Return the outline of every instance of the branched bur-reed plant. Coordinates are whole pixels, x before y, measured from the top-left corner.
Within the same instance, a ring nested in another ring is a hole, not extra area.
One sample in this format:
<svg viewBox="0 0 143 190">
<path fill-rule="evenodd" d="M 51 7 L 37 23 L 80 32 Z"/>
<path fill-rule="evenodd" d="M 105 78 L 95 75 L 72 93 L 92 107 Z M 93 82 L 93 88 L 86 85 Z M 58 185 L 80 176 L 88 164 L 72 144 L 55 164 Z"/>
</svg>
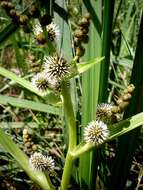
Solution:
<svg viewBox="0 0 143 190">
<path fill-rule="evenodd" d="M 101 62 L 105 57 L 99 57 L 85 62 L 81 62 L 81 58 L 86 51 L 83 44 L 88 42 L 89 36 L 88 35 L 89 27 L 91 19 L 94 15 L 87 13 L 80 18 L 76 25 L 73 35 L 73 48 L 74 54 L 73 59 L 65 58 L 67 52 L 63 52 L 59 45 L 62 34 L 51 13 L 47 15 L 40 15 L 40 12 L 36 6 L 31 5 L 31 8 L 28 14 L 33 19 L 31 23 L 26 13 L 22 14 L 16 11 L 15 7 L 10 2 L 2 1 L 1 6 L 6 10 L 7 14 L 11 17 L 13 22 L 15 22 L 22 27 L 24 31 L 28 32 L 29 30 L 34 37 L 36 45 L 43 49 L 44 55 L 42 66 L 32 77 L 31 82 L 15 75 L 15 74 L 3 68 L 0 69 L 0 74 L 16 82 L 32 92 L 33 92 L 42 98 L 48 100 L 52 104 L 49 97 L 52 96 L 55 98 L 56 102 L 60 102 L 64 109 L 66 120 L 66 127 L 68 132 L 67 136 L 68 136 L 67 150 L 65 153 L 65 160 L 63 168 L 63 173 L 61 179 L 60 186 L 58 187 L 52 184 L 51 177 L 57 176 L 55 171 L 54 171 L 56 164 L 52 157 L 48 155 L 44 155 L 40 152 L 36 152 L 31 155 L 29 159 L 27 157 L 4 132 L 0 128 L 0 143 L 17 161 L 33 181 L 39 185 L 41 189 L 48 190 L 58 189 L 63 190 L 67 190 L 71 182 L 70 180 L 73 173 L 74 161 L 82 155 L 90 151 L 95 150 L 99 147 L 104 148 L 103 144 L 118 137 L 143 124 L 143 112 L 123 121 L 118 118 L 118 114 L 124 111 L 127 106 L 128 105 L 135 87 L 131 83 L 120 97 L 116 97 L 116 103 L 102 103 L 97 105 L 96 119 L 90 121 L 85 127 L 80 141 L 77 141 L 77 131 L 79 131 L 79 127 L 75 113 L 73 103 L 71 97 L 70 83 L 72 79 L 80 77 L 82 73 L 90 69 L 96 64 Z"/>
</svg>

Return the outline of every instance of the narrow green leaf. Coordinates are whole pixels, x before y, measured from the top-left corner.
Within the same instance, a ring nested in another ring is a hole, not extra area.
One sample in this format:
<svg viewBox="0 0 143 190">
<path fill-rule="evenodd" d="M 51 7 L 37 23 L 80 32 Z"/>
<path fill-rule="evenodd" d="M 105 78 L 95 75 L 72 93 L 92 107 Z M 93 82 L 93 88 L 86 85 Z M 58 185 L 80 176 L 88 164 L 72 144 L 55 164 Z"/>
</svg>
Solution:
<svg viewBox="0 0 143 190">
<path fill-rule="evenodd" d="M 9 105 L 17 107 L 30 109 L 38 111 L 43 112 L 59 115 L 62 115 L 62 110 L 60 108 L 44 104 L 45 103 L 41 103 L 28 100 L 17 98 L 1 95 L 0 96 L 0 104 L 7 105 Z"/>
<path fill-rule="evenodd" d="M 122 135 L 142 125 L 143 123 L 143 112 L 140 113 L 136 115 L 131 117 L 118 123 L 113 125 L 114 126 L 110 126 L 111 135 L 110 136 L 108 139 L 111 140 L 117 138 L 117 137 Z"/>
<path fill-rule="evenodd" d="M 83 126 L 86 126 L 88 122 L 96 118 L 96 106 L 98 102 L 98 96 L 100 85 L 100 70 L 101 64 L 96 64 L 92 67 L 86 72 L 82 74 L 82 116 L 81 121 Z M 102 3 L 100 0 L 94 1 L 88 1 L 84 0 L 83 3 L 83 12 L 87 13 L 88 12 L 90 13 L 92 18 L 91 20 L 89 32 L 89 41 L 87 45 L 85 45 L 86 50 L 85 55 L 83 58 L 86 62 L 97 57 L 101 57 L 101 40 L 102 18 Z M 80 188 L 84 190 L 90 189 L 91 190 L 95 189 L 96 180 L 97 166 L 97 162 L 96 155 L 97 157 L 97 152 L 92 152 L 84 155 L 80 158 L 79 165 L 79 172 Z"/>
<path fill-rule="evenodd" d="M 37 128 L 41 127 L 42 124 L 42 127 L 47 127 L 48 125 L 48 123 L 47 122 L 40 124 L 42 123 L 32 122 L 26 122 L 28 123 L 24 122 L 1 122 L 0 124 L 1 128 L 7 129 L 10 128 L 26 128 L 24 127 L 33 128 Z"/>
<path fill-rule="evenodd" d="M 102 62 L 100 61 L 104 60 L 104 57 L 100 57 L 93 59 L 89 61 L 83 62 L 79 64 L 77 64 L 77 68 L 79 73 L 80 74 L 86 71 L 92 67 L 96 64 Z"/>
<path fill-rule="evenodd" d="M 0 67 L 0 75 L 1 75 L 12 80 L 16 82 L 25 88 L 34 93 L 40 96 L 42 96 L 40 92 L 32 86 L 32 84 L 28 81 L 18 76 L 12 72 L 7 70 L 7 69 Z"/>
<path fill-rule="evenodd" d="M 56 103 L 60 101 L 60 98 L 53 93 L 51 92 L 47 93 L 47 95 L 45 96 L 41 93 L 35 88 L 33 86 L 31 83 L 31 82 L 28 81 L 23 78 L 20 77 L 10 71 L 7 70 L 7 69 L 0 67 L 0 75 L 1 75 L 14 81 L 19 84 L 23 87 L 36 94 L 41 97 L 42 97 L 51 103 Z"/>
<path fill-rule="evenodd" d="M 16 35 L 13 35 L 11 38 L 12 43 L 14 47 L 16 59 L 17 65 L 22 74 L 27 74 L 28 68 L 26 63 L 22 55 L 21 54 L 20 47 L 19 49 L 18 44 L 16 39 Z"/>
<path fill-rule="evenodd" d="M 126 14 L 125 19 L 125 20 L 121 26 L 122 35 L 123 39 L 121 42 L 120 55 L 120 57 L 127 57 L 129 53 L 132 58 L 134 56 L 132 52 L 132 50 L 130 44 L 130 43 L 134 43 L 132 41 L 132 33 L 134 32 L 135 24 L 135 19 L 137 15 L 135 14 L 137 14 L 137 10 L 135 11 L 133 11 L 135 6 L 135 2 L 137 1 L 134 0 L 133 1 L 132 0 L 130 4 L 129 2 L 129 7 Z"/>
<path fill-rule="evenodd" d="M 49 185 L 44 174 L 41 172 L 33 171 L 29 166 L 29 162 L 28 158 L 18 147 L 11 139 L 8 135 L 4 133 L 2 129 L 0 129 L 0 143 L 6 151 L 7 151 L 11 154 L 21 167 L 35 183 L 36 183 L 44 190 L 50 190 Z"/>
<path fill-rule="evenodd" d="M 110 181 L 111 181 L 110 185 L 108 189 L 110 190 L 114 190 L 114 189 L 118 190 L 125 189 L 128 176 L 130 168 L 131 168 L 133 157 L 136 149 L 138 145 L 138 140 L 140 133 L 140 128 L 139 128 L 119 138 L 115 158 L 112 165 L 111 176 L 109 180 Z M 136 50 L 134 63 L 133 66 L 131 79 L 131 83 L 133 83 L 136 88 L 129 106 L 128 107 L 125 112 L 124 117 L 125 118 L 126 118 L 135 114 L 143 111 L 143 100 L 142 96 L 143 92 L 143 77 L 142 73 L 143 67 L 143 55 L 142 51 L 143 47 L 143 37 L 142 33 L 143 23 L 143 13 L 142 11 L 141 18 L 140 27 L 138 37 Z M 122 170 L 119 169 L 122 168 Z"/>
<path fill-rule="evenodd" d="M 143 125 L 143 112 L 142 112 L 138 114 L 136 114 L 136 115 L 132 117 L 122 121 L 109 127 L 110 132 L 110 136 L 108 138 L 105 142 L 110 141 L 116 138 L 117 138 L 122 135 L 127 133 L 132 130 L 142 125 Z M 84 144 L 84 146 L 82 141 L 81 144 L 76 147 L 71 153 L 73 157 L 73 159 L 75 159 L 81 155 L 86 153 L 84 152 L 90 151 L 95 148 L 99 148 L 98 147 L 103 145 L 101 144 L 100 146 L 100 144 L 97 146 L 92 145 L 94 144 Z"/>
<path fill-rule="evenodd" d="M 10 23 L 1 33 L 0 31 L 0 44 L 6 40 L 17 30 L 18 26 L 14 25 Z"/>
<path fill-rule="evenodd" d="M 107 0 L 109 1 L 103 0 L 104 4 L 103 21 L 103 28 L 102 51 L 102 56 L 105 56 L 105 58 L 102 62 L 101 66 L 101 70 L 100 73 L 101 73 L 100 77 L 100 81 L 99 98 L 99 102 L 105 102 L 107 101 L 108 93 L 107 86 L 108 88 L 108 78 L 110 62 L 110 52 L 111 44 L 112 28 L 113 18 L 114 8 L 115 0 Z"/>
</svg>

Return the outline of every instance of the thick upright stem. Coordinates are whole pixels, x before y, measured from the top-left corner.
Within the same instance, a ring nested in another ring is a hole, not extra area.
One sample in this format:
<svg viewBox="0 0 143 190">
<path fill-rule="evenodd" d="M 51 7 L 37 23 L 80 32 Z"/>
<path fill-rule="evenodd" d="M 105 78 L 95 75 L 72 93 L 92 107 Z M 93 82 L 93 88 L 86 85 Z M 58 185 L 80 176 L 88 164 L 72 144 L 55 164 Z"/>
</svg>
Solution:
<svg viewBox="0 0 143 190">
<path fill-rule="evenodd" d="M 67 82 L 62 82 L 62 93 L 64 104 L 64 108 L 67 120 L 68 130 L 68 146 L 68 150 L 65 163 L 62 179 L 61 184 L 61 190 L 65 190 L 68 189 L 68 185 L 70 180 L 70 177 L 72 172 L 73 160 L 71 154 L 70 156 L 70 151 L 72 151 L 75 147 L 77 142 L 76 131 L 76 125 L 74 113 L 73 106 L 72 104 L 70 92 L 69 85 L 67 85 Z"/>
<path fill-rule="evenodd" d="M 69 136 L 69 145 L 68 147 L 69 151 L 73 150 L 73 148 L 75 148 L 77 140 L 76 133 L 76 125 L 75 118 L 74 114 L 73 107 L 71 99 L 70 91 L 69 86 L 67 83 L 68 82 L 63 82 L 62 85 L 62 93 L 64 104 L 64 110 L 66 115 L 68 128 Z"/>
<path fill-rule="evenodd" d="M 68 188 L 68 186 L 70 179 L 72 171 L 73 161 L 72 157 L 69 153 L 69 150 L 66 157 L 66 159 L 64 168 L 61 184 L 61 189 L 59 190 L 67 190 Z"/>
</svg>

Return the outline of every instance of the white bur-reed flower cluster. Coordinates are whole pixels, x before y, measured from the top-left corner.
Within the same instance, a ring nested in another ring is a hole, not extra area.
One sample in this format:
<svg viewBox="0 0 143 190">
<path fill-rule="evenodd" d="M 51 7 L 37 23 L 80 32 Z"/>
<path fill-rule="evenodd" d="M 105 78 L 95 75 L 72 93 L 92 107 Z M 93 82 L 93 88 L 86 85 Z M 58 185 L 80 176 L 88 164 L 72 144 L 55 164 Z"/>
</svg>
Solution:
<svg viewBox="0 0 143 190">
<path fill-rule="evenodd" d="M 37 74 L 32 78 L 32 82 L 33 86 L 41 91 L 46 91 L 47 89 L 48 87 L 49 89 L 49 82 L 47 77 L 45 73 L 43 72 Z"/>
<path fill-rule="evenodd" d="M 98 120 L 100 120 L 107 124 L 111 123 L 112 121 L 112 115 L 113 117 L 112 109 L 113 105 L 108 103 L 102 103 L 97 105 L 96 118 Z"/>
<path fill-rule="evenodd" d="M 60 30 L 59 28 L 53 20 L 51 23 L 46 26 L 46 30 L 48 34 L 46 37 L 48 40 L 52 42 L 53 41 L 54 41 L 58 42 L 60 38 Z M 38 38 L 39 35 L 40 37 L 43 33 L 44 36 L 44 33 L 41 25 L 38 21 L 37 25 L 36 23 L 33 29 L 33 32 L 36 38 Z"/>
<path fill-rule="evenodd" d="M 43 33 L 43 31 L 42 27 L 39 22 L 38 23 L 34 25 L 33 30 L 34 35 L 36 36 L 42 33 Z"/>
<path fill-rule="evenodd" d="M 58 42 L 60 38 L 60 31 L 58 26 L 53 22 L 50 23 L 50 24 L 46 26 L 46 29 L 48 33 L 48 38 L 50 41 L 54 41 L 54 40 Z"/>
<path fill-rule="evenodd" d="M 44 60 L 44 64 L 43 68 L 44 70 L 40 73 L 37 74 L 33 77 L 32 82 L 33 86 L 43 93 L 46 93 L 48 89 L 51 90 L 58 90 L 61 82 L 64 79 L 69 76 L 71 67 L 69 63 L 62 57 L 57 56 L 56 54 L 52 56 L 46 56 Z"/>
<path fill-rule="evenodd" d="M 50 77 L 47 73 L 43 71 L 43 72 L 38 73 L 32 78 L 32 82 L 33 86 L 39 90 L 40 92 L 45 93 L 47 92 L 47 89 L 55 89 L 59 86 L 59 82 L 54 78 Z"/>
<path fill-rule="evenodd" d="M 52 56 L 45 56 L 44 61 L 43 71 L 42 72 L 37 74 L 33 77 L 32 82 L 33 86 L 38 89 L 38 90 L 46 95 L 46 94 L 48 91 L 46 90 L 54 90 L 59 91 L 61 82 L 62 80 L 67 78 L 69 75 L 71 71 L 71 66 L 62 56 L 58 56 L 56 53 Z M 50 24 L 46 26 L 46 28 L 48 35 L 46 38 L 50 40 L 51 41 L 55 41 L 59 40 L 60 35 L 60 31 L 57 25 L 53 22 L 50 23 Z M 46 40 L 44 35 L 42 27 L 41 26 L 39 22 L 38 24 L 36 24 L 33 30 L 36 38 L 37 35 L 37 40 L 42 43 Z"/>
<path fill-rule="evenodd" d="M 91 121 L 84 130 L 84 141 L 87 143 L 97 145 L 104 143 L 104 141 L 108 138 L 109 134 L 109 131 L 106 124 L 101 121 L 95 120 L 97 121 Z"/>
<path fill-rule="evenodd" d="M 66 77 L 70 72 L 70 66 L 67 62 L 63 57 L 59 57 L 58 55 L 53 55 L 55 56 L 49 56 L 45 57 L 45 61 L 44 61 L 45 63 L 44 68 L 46 73 L 50 76 L 56 78 L 60 80 Z"/>
<path fill-rule="evenodd" d="M 50 174 L 52 174 L 54 172 L 55 164 L 55 163 L 51 156 L 45 156 L 38 152 L 36 152 L 32 155 L 31 156 L 29 160 L 30 167 L 34 170 L 41 171 L 46 171 Z"/>
</svg>

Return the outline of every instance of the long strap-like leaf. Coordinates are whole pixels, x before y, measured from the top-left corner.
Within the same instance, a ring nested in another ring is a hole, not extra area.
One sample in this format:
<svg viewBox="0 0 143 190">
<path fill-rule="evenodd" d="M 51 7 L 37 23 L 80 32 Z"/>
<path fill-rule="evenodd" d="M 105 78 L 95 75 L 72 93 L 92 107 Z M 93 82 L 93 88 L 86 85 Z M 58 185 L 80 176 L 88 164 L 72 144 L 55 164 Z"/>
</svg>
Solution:
<svg viewBox="0 0 143 190">
<path fill-rule="evenodd" d="M 132 160 L 135 150 L 137 146 L 138 137 L 140 129 L 136 129 L 128 134 L 123 136 L 119 138 L 119 142 L 117 150 L 115 159 L 113 164 L 111 176 L 110 181 L 111 183 L 109 189 L 112 190 L 121 190 L 125 189 L 126 182 L 128 175 L 129 170 L 131 166 Z M 126 118 L 137 113 L 141 111 L 143 111 L 143 100 L 142 96 L 143 92 L 143 73 L 142 75 L 143 67 L 143 55 L 142 51 L 143 47 L 143 35 L 142 31 L 143 25 L 143 13 L 142 15 L 139 32 L 135 58 L 132 73 L 131 82 L 135 85 L 136 89 L 134 95 L 130 104 L 125 114 Z"/>
</svg>

